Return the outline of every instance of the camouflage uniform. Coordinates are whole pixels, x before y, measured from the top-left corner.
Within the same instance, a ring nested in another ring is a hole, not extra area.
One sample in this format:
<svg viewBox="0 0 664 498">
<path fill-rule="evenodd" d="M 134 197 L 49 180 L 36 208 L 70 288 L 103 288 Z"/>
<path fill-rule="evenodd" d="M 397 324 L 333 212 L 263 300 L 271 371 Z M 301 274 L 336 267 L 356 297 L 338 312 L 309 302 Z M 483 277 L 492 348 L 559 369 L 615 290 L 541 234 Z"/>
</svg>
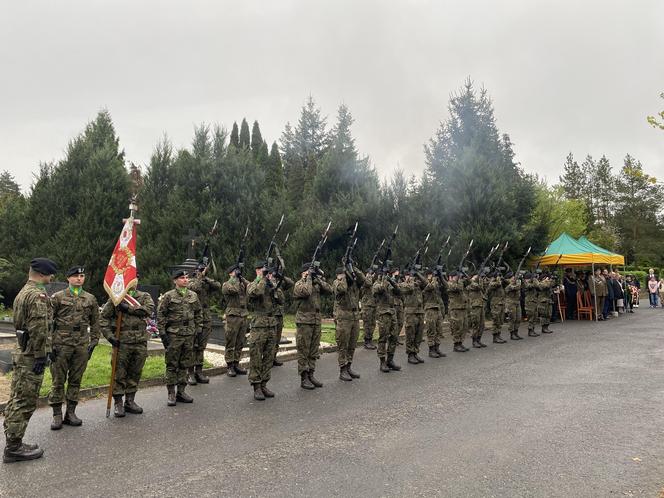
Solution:
<svg viewBox="0 0 664 498">
<path fill-rule="evenodd" d="M 534 331 L 538 316 L 539 284 L 536 279 L 527 279 L 524 284 L 525 294 L 525 310 L 528 321 L 528 336 L 534 336 L 538 335 Z"/>
<path fill-rule="evenodd" d="M 419 359 L 413 357 L 419 353 L 420 345 L 422 341 L 425 325 L 425 313 L 423 305 L 423 290 L 427 285 L 425 280 L 419 273 L 413 276 L 407 276 L 405 281 L 399 284 L 400 291 L 403 296 L 403 301 L 405 308 L 406 338 L 406 350 L 411 363 L 420 363 Z"/>
<path fill-rule="evenodd" d="M 199 299 L 202 311 L 201 316 L 202 329 L 201 333 L 195 336 L 194 345 L 194 366 L 198 372 L 202 370 L 204 359 L 204 353 L 210 337 L 212 329 L 212 321 L 209 307 L 210 305 L 210 295 L 214 292 L 218 292 L 222 287 L 221 283 L 202 274 L 202 272 L 196 272 L 194 277 L 189 281 L 188 288 L 196 293 Z"/>
<path fill-rule="evenodd" d="M 36 360 L 44 360 L 47 354 L 51 352 L 51 342 L 50 331 L 52 324 L 52 311 L 50 301 L 43 285 L 37 283 L 33 281 L 28 281 L 15 298 L 13 309 L 13 321 L 15 329 L 27 332 L 29 337 L 25 351 L 21 349 L 17 342 L 17 346 L 12 354 L 13 370 L 10 398 L 4 410 L 4 431 L 7 443 L 7 448 L 19 448 L 30 419 L 36 407 L 43 378 L 43 373 L 37 374 L 32 371 Z"/>
<path fill-rule="evenodd" d="M 492 332 L 494 336 L 500 336 L 504 322 L 505 312 L 505 302 L 506 296 L 503 279 L 499 276 L 494 276 L 488 284 L 488 291 L 490 295 L 490 308 L 492 323 Z"/>
<path fill-rule="evenodd" d="M 247 305 L 247 285 L 246 280 L 232 276 L 222 285 L 222 293 L 226 301 L 225 320 L 225 360 L 228 366 L 240 361 L 249 323 Z"/>
<path fill-rule="evenodd" d="M 53 313 L 54 327 L 52 337 L 52 348 L 57 351 L 56 361 L 51 364 L 52 385 L 49 401 L 50 405 L 61 405 L 64 401 L 65 395 L 64 390 L 66 381 L 67 385 L 66 398 L 68 402 L 77 402 L 79 398 L 80 383 L 88 363 L 88 346 L 97 344 L 100 336 L 99 307 L 96 297 L 82 289 L 75 290 L 70 287 L 54 294 L 51 299 Z"/>
<path fill-rule="evenodd" d="M 450 280 L 447 285 L 449 300 L 449 317 L 450 331 L 455 345 L 460 345 L 463 341 L 468 331 L 467 310 L 467 297 L 466 295 L 464 281 L 460 280 L 455 282 Z"/>
<path fill-rule="evenodd" d="M 164 294 L 159 302 L 157 318 L 159 332 L 167 335 L 170 342 L 165 354 L 166 372 L 166 384 L 172 386 L 177 384 L 179 389 L 183 391 L 187 383 L 187 373 L 189 368 L 193 366 L 194 358 L 193 350 L 195 337 L 202 325 L 202 308 L 198 297 L 196 293 L 186 288 L 182 289 L 174 288 Z"/>
<path fill-rule="evenodd" d="M 386 277 L 380 276 L 375 281 L 372 286 L 372 291 L 376 304 L 376 310 L 379 333 L 379 338 L 377 352 L 379 359 L 384 360 L 387 354 L 388 359 L 392 358 L 396 349 L 398 337 L 396 318 L 396 313 L 394 307 L 394 296 L 401 293 L 398 287 L 393 287 Z"/>
<path fill-rule="evenodd" d="M 517 279 L 510 279 L 508 284 L 505 289 L 505 309 L 511 321 L 509 327 L 510 335 L 512 339 L 516 339 L 518 337 L 518 331 L 521 320 L 521 307 L 520 303 L 521 285 L 521 280 Z"/>
<path fill-rule="evenodd" d="M 549 332 L 548 326 L 552 315 L 552 291 L 553 281 L 548 278 L 545 278 L 538 282 L 538 315 L 542 328 L 542 332 L 547 333 Z"/>
<path fill-rule="evenodd" d="M 466 289 L 468 297 L 469 307 L 469 326 L 474 346 L 480 340 L 484 331 L 485 323 L 484 309 L 486 304 L 485 295 L 483 287 L 483 282 L 479 279 L 472 279 Z"/>
<path fill-rule="evenodd" d="M 250 359 L 250 370 L 248 378 L 250 383 L 255 386 L 260 386 L 267 383 L 270 379 L 274 348 L 274 340 L 276 321 L 274 314 L 274 302 L 272 296 L 272 284 L 267 277 L 257 276 L 255 280 L 248 285 L 247 292 L 250 308 L 252 312 L 249 341 Z"/>
<path fill-rule="evenodd" d="M 396 319 L 397 333 L 398 337 L 403 329 L 405 319 L 404 308 L 404 300 L 399 296 L 394 296 L 395 317 Z"/>
<path fill-rule="evenodd" d="M 372 293 L 372 286 L 376 277 L 375 274 L 367 273 L 362 290 L 361 303 L 361 315 L 363 326 L 365 344 L 373 341 L 373 335 L 376 324 L 376 305 L 374 297 Z"/>
<path fill-rule="evenodd" d="M 297 331 L 296 337 L 298 356 L 298 372 L 301 376 L 305 371 L 311 376 L 315 370 L 316 362 L 320 355 L 319 351 L 321 332 L 320 294 L 333 294 L 333 288 L 319 276 L 312 277 L 308 273 L 307 276 L 297 281 L 294 286 L 293 295 L 296 306 L 296 314 L 295 318 Z"/>
<path fill-rule="evenodd" d="M 136 290 L 131 290 L 130 294 L 141 305 L 137 308 L 130 307 L 127 312 L 123 312 L 119 338 L 120 345 L 118 349 L 113 391 L 113 396 L 121 397 L 125 395 L 131 395 L 137 391 L 143 369 L 147 356 L 147 346 L 148 334 L 146 330 L 146 320 L 154 314 L 154 301 L 149 293 Z M 109 299 L 103 306 L 100 317 L 100 329 L 106 339 L 115 337 L 116 327 L 116 320 L 119 310 Z"/>
<path fill-rule="evenodd" d="M 365 285 L 365 276 L 361 271 L 355 268 L 354 270 L 355 276 L 354 280 L 350 278 L 344 273 L 343 278 L 337 278 L 333 283 L 332 288 L 335 298 L 334 308 L 333 312 L 336 326 L 336 340 L 338 348 L 338 363 L 341 370 L 348 365 L 349 369 L 353 359 L 356 346 L 359 335 L 359 321 L 360 317 L 359 306 L 359 299 L 360 289 Z"/>
<path fill-rule="evenodd" d="M 434 275 L 428 282 L 426 287 L 423 292 L 423 296 L 425 313 L 425 324 L 428 346 L 440 355 L 442 355 L 439 350 L 440 344 L 443 337 L 443 325 L 444 305 L 442 297 L 447 288 L 447 283 Z"/>
<path fill-rule="evenodd" d="M 273 363 L 277 361 L 277 356 L 282 335 L 283 329 L 283 321 L 284 309 L 286 301 L 285 291 L 290 290 L 294 284 L 293 280 L 288 277 L 283 276 L 280 284 L 273 294 L 273 298 L 275 306 L 274 310 L 274 314 L 276 321 L 275 335 L 274 344 Z"/>
</svg>

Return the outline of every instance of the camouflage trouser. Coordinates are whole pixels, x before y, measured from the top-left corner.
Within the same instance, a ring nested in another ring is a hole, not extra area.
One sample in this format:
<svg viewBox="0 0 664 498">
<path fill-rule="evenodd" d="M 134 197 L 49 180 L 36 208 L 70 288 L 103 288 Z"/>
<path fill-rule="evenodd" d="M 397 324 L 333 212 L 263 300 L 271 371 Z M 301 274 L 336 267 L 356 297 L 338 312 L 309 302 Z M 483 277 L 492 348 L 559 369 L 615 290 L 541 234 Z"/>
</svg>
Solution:
<svg viewBox="0 0 664 498">
<path fill-rule="evenodd" d="M 276 325 L 273 351 L 273 360 L 276 360 L 277 355 L 279 348 L 279 344 L 281 340 L 282 336 L 284 319 L 283 320 L 283 315 L 275 315 L 274 317 L 277 323 Z"/>
<path fill-rule="evenodd" d="M 468 331 L 467 314 L 465 309 L 449 309 L 449 318 L 450 330 L 454 343 L 463 342 Z"/>
<path fill-rule="evenodd" d="M 552 313 L 552 305 L 549 301 L 545 303 L 543 302 L 538 303 L 538 315 L 541 325 L 544 326 L 549 325 Z"/>
<path fill-rule="evenodd" d="M 443 315 L 440 309 L 436 308 L 430 308 L 425 310 L 425 324 L 428 346 L 436 346 L 440 345 L 443 334 Z"/>
<path fill-rule="evenodd" d="M 319 350 L 321 335 L 321 324 L 308 324 L 296 323 L 296 335 L 298 366 L 298 373 L 301 374 L 306 371 L 314 371 L 316 366 L 316 360 L 320 357 Z"/>
<path fill-rule="evenodd" d="M 65 383 L 67 383 L 66 400 L 77 402 L 79 397 L 80 384 L 88 362 L 87 346 L 83 345 L 76 346 L 66 345 L 54 345 L 58 352 L 56 361 L 50 365 L 50 369 L 52 378 L 52 385 L 49 400 L 49 405 L 61 404 L 64 402 L 65 394 Z"/>
<path fill-rule="evenodd" d="M 492 302 L 490 310 L 491 312 L 492 324 L 492 333 L 497 334 L 501 332 L 504 323 L 505 311 L 505 305 L 502 303 L 494 303 Z"/>
<path fill-rule="evenodd" d="M 364 341 L 372 340 L 374 331 L 376 324 L 376 308 L 372 306 L 371 307 L 363 307 L 361 311 L 362 317 L 364 337 Z"/>
<path fill-rule="evenodd" d="M 509 316 L 511 321 L 509 327 L 510 334 L 511 333 L 519 332 L 518 331 L 521 320 L 521 307 L 519 302 L 512 302 L 514 303 L 506 302 L 506 311 Z"/>
<path fill-rule="evenodd" d="M 394 313 L 384 313 L 379 315 L 377 320 L 378 324 L 379 336 L 377 350 L 378 358 L 385 358 L 386 355 L 393 355 L 396 349 L 398 339 L 398 335 L 396 317 Z"/>
<path fill-rule="evenodd" d="M 395 307 L 395 314 L 397 330 L 397 335 L 400 335 L 403 329 L 405 321 L 404 309 L 403 306 L 397 306 L 399 307 Z"/>
<path fill-rule="evenodd" d="M 469 317 L 469 328 L 471 333 L 471 337 L 475 339 L 481 337 L 484 331 L 485 326 L 484 307 L 474 307 L 470 308 Z"/>
<path fill-rule="evenodd" d="M 594 308 L 595 304 L 595 297 L 591 298 L 591 302 L 593 307 L 595 310 L 595 318 L 597 318 L 597 316 L 603 316 L 604 303 L 607 297 L 603 296 L 597 296 L 596 299 L 597 305 L 596 309 Z"/>
<path fill-rule="evenodd" d="M 405 321 L 406 345 L 406 349 L 407 353 L 418 353 L 423 336 L 425 325 L 425 320 L 424 322 L 425 315 L 422 313 L 406 313 Z"/>
<path fill-rule="evenodd" d="M 193 352 L 194 334 L 189 335 L 169 334 L 170 344 L 165 353 L 166 373 L 166 385 L 176 385 L 184 386 L 187 382 L 187 372 L 189 368 L 193 366 Z"/>
<path fill-rule="evenodd" d="M 526 301 L 525 304 L 525 311 L 528 318 L 528 330 L 532 332 L 535 328 L 535 325 L 538 319 L 538 302 Z"/>
<path fill-rule="evenodd" d="M 269 381 L 271 376 L 271 369 L 273 360 L 274 344 L 274 337 L 275 331 L 273 327 L 252 327 L 250 331 L 249 339 L 248 343 L 250 355 L 250 369 L 248 379 L 251 384 L 257 384 Z"/>
<path fill-rule="evenodd" d="M 336 341 L 338 349 L 338 362 L 340 367 L 352 363 L 355 350 L 359 334 L 359 320 L 347 320 L 344 319 L 340 320 L 335 320 L 336 328 Z"/>
<path fill-rule="evenodd" d="M 121 395 L 134 393 L 137 391 L 142 372 L 147 356 L 147 342 L 141 342 L 137 343 L 121 343 L 118 353 L 114 385 L 113 391 L 113 395 Z"/>
<path fill-rule="evenodd" d="M 43 377 L 32 372 L 35 357 L 24 355 L 21 351 L 12 353 L 13 369 L 10 398 L 4 410 L 4 430 L 7 441 L 21 441 L 24 435 L 29 421 L 36 408 Z"/>
<path fill-rule="evenodd" d="M 212 325 L 210 312 L 208 308 L 202 308 L 202 324 L 201 333 L 195 335 L 193 350 L 194 348 L 194 366 L 203 367 L 204 353 L 210 337 L 212 329 Z"/>
<path fill-rule="evenodd" d="M 245 336 L 248 330 L 249 324 L 247 317 L 233 316 L 226 316 L 225 331 L 225 360 L 227 364 L 234 362 L 239 362 L 241 358 L 242 350 L 245 340 Z"/>
</svg>

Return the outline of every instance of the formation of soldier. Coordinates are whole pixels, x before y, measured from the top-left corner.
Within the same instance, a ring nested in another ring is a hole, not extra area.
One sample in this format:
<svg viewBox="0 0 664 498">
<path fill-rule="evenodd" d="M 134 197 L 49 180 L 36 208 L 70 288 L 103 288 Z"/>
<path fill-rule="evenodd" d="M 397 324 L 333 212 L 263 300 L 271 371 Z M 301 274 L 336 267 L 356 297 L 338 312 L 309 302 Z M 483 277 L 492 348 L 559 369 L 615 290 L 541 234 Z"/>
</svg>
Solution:
<svg viewBox="0 0 664 498">
<path fill-rule="evenodd" d="M 302 388 L 310 391 L 324 386 L 315 375 L 321 336 L 321 295 L 333 295 L 340 380 L 348 382 L 361 377 L 352 367 L 362 317 L 365 349 L 377 349 L 379 371 L 386 373 L 402 370 L 394 360 L 401 330 L 405 328 L 407 362 L 414 365 L 424 362 L 419 349 L 426 336 L 429 358 L 442 358 L 443 319 L 447 316 L 454 345 L 452 351 L 462 353 L 470 350 L 462 344 L 469 333 L 474 348 L 484 348 L 485 315 L 487 308 L 491 314 L 493 343 L 504 344 L 501 334 L 507 315 L 511 340 L 520 340 L 521 298 L 524 291 L 529 336 L 539 336 L 534 327 L 539 321 L 542 333 L 547 333 L 552 310 L 552 279 L 548 274 L 512 272 L 502 275 L 501 268 L 483 268 L 469 275 L 461 265 L 457 271 L 445 272 L 439 260 L 431 269 L 421 266 L 419 254 L 402 270 L 391 265 L 391 240 L 382 259 L 375 258 L 365 273 L 353 262 L 354 235 L 332 283 L 327 282 L 316 258 L 327 237 L 326 230 L 311 261 L 303 264 L 297 282 L 284 275 L 281 257 L 256 261 L 253 281 L 244 278 L 242 261 L 227 268 L 228 280 L 222 284 L 207 276 L 207 265 L 200 264 L 191 275 L 181 267 L 172 272 L 173 287 L 160 298 L 156 311 L 159 336 L 165 349 L 167 406 L 194 402 L 186 386 L 210 382 L 203 372 L 203 356 L 211 331 L 210 300 L 213 293 L 221 292 L 226 302 L 225 355 L 228 377 L 247 375 L 257 401 L 276 396 L 268 387 L 272 368 L 281 364 L 276 357 L 281 336 L 286 292 L 291 293 L 295 309 L 298 372 Z M 102 334 L 118 353 L 112 394 L 116 418 L 144 412 L 134 399 L 147 355 L 146 321 L 152 317 L 156 307 L 149 293 L 138 291 L 136 282 L 128 292 L 128 297 L 117 306 L 109 299 L 100 312 L 96 298 L 84 290 L 85 268 L 77 265 L 67 271 L 68 287 L 49 298 L 44 287 L 58 270 L 54 262 L 43 257 L 32 260 L 27 282 L 14 302 L 14 324 L 17 331 L 17 347 L 13 356 L 14 371 L 10 400 L 5 409 L 5 463 L 40 458 L 43 450 L 22 440 L 36 404 L 45 369 L 49 363 L 54 383 L 48 401 L 53 411 L 52 430 L 60 430 L 63 424 L 80 427 L 82 420 L 75 414 L 82 376 Z M 247 334 L 250 359 L 249 372 L 239 366 Z M 372 343 L 376 325 L 379 333 L 377 346 Z"/>
</svg>

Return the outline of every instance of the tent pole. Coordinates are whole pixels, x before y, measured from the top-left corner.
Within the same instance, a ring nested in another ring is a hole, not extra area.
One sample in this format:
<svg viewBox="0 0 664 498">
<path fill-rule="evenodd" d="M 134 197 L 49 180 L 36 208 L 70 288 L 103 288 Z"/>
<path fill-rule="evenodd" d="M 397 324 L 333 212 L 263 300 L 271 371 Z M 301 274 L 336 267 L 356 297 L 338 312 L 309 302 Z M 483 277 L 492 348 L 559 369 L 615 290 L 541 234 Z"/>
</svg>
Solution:
<svg viewBox="0 0 664 498">
<path fill-rule="evenodd" d="M 592 263 L 592 274 L 591 279 L 592 277 L 593 288 L 594 292 L 593 293 L 595 308 L 595 319 L 597 323 L 598 321 L 597 299 L 596 292 L 596 287 L 594 275 L 595 268 L 594 265 L 594 260 Z"/>
</svg>

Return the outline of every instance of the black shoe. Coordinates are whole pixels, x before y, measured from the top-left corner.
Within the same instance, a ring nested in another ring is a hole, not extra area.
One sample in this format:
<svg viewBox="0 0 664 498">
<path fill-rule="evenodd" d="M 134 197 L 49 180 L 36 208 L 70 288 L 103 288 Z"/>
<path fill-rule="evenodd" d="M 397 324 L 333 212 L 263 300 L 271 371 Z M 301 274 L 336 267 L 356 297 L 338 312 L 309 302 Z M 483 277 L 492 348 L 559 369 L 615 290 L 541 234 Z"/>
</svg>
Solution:
<svg viewBox="0 0 664 498">
<path fill-rule="evenodd" d="M 513 340 L 521 340 L 524 339 L 520 336 L 519 336 L 518 332 L 510 332 L 510 339 Z"/>
<path fill-rule="evenodd" d="M 373 342 L 372 340 L 365 340 L 364 343 L 364 348 L 368 350 L 376 350 L 377 348 L 377 347 Z"/>
<path fill-rule="evenodd" d="M 126 412 L 133 414 L 142 414 L 143 410 L 134 400 L 135 396 L 135 392 L 133 393 L 127 393 L 125 397 L 124 407 Z"/>
<path fill-rule="evenodd" d="M 386 363 L 387 367 L 391 370 L 398 371 L 400 371 L 402 367 L 394 363 L 393 359 L 393 355 L 388 355 Z"/>
<path fill-rule="evenodd" d="M 390 372 L 390 370 L 386 363 L 386 359 L 384 358 L 379 358 L 380 362 L 380 364 L 379 368 L 381 372 L 386 373 Z"/>
<path fill-rule="evenodd" d="M 550 334 L 554 332 L 548 328 L 548 325 L 544 325 L 541 332 L 544 334 Z"/>
<path fill-rule="evenodd" d="M 274 359 L 273 362 L 273 367 L 276 367 L 283 366 L 283 362 L 281 362 L 276 359 Z"/>
<path fill-rule="evenodd" d="M 234 369 L 237 375 L 247 375 L 247 370 L 239 366 L 239 362 L 237 360 L 234 364 Z"/>
<path fill-rule="evenodd" d="M 539 334 L 534 331 L 534 329 L 532 330 L 529 329 L 528 332 L 528 336 L 531 337 L 537 337 L 541 334 Z"/>
<path fill-rule="evenodd" d="M 125 416 L 125 412 L 123 400 L 123 396 L 121 395 L 115 395 L 113 396 L 114 400 L 114 417 L 121 418 Z"/>
<path fill-rule="evenodd" d="M 455 342 L 453 347 L 453 351 L 456 352 L 466 352 L 468 351 L 467 347 L 466 349 L 461 342 Z"/>
<path fill-rule="evenodd" d="M 308 371 L 304 371 L 301 375 L 301 388 L 308 390 L 312 390 L 316 388 L 315 387 L 309 378 Z"/>
<path fill-rule="evenodd" d="M 263 401 L 266 399 L 264 393 L 262 389 L 261 384 L 255 383 L 257 384 L 253 384 L 254 393 L 253 395 L 254 399 L 259 401 Z"/>
<path fill-rule="evenodd" d="M 321 388 L 323 387 L 323 383 L 322 383 L 315 378 L 314 374 L 314 370 L 310 370 L 308 373 L 308 376 L 311 383 L 317 388 Z"/>
<path fill-rule="evenodd" d="M 417 363 L 424 363 L 424 360 L 420 357 L 419 356 L 416 352 L 414 355 L 415 359 L 419 362 Z"/>
<path fill-rule="evenodd" d="M 82 420 L 76 416 L 75 411 L 78 402 L 67 401 L 67 407 L 66 412 L 63 419 L 63 423 L 67 425 L 74 426 L 82 426 Z"/>
<path fill-rule="evenodd" d="M 408 357 L 407 362 L 410 364 L 419 364 L 419 363 L 415 357 L 414 353 L 408 353 Z M 431 353 L 430 354 L 431 356 Z"/>
<path fill-rule="evenodd" d="M 197 380 L 194 372 L 194 368 L 192 367 L 188 369 L 187 382 L 187 384 L 193 386 L 193 385 L 197 385 Z"/>
<path fill-rule="evenodd" d="M 274 392 L 273 392 L 266 387 L 267 382 L 262 382 L 260 385 L 262 391 L 264 396 L 267 398 L 274 398 L 275 396 Z"/>
<path fill-rule="evenodd" d="M 8 463 L 38 459 L 43 456 L 43 450 L 36 445 L 23 444 L 19 441 L 18 443 L 9 444 L 5 447 L 3 457 L 3 462 Z"/>
<path fill-rule="evenodd" d="M 438 352 L 439 357 L 446 357 L 446 354 L 440 351 L 440 344 L 436 344 L 435 347 L 437 354 Z"/>
<path fill-rule="evenodd" d="M 507 342 L 501 337 L 500 333 L 496 333 L 498 334 L 493 334 L 493 343 L 503 344 Z"/>
<path fill-rule="evenodd" d="M 429 346 L 429 349 L 428 356 L 432 358 L 438 358 L 439 356 L 438 352 L 436 350 L 435 346 Z"/>
<path fill-rule="evenodd" d="M 344 365 L 344 366 L 340 368 L 340 372 L 339 379 L 343 381 L 352 381 L 353 379 L 348 372 L 347 367 L 347 365 Z"/>
<path fill-rule="evenodd" d="M 189 395 L 185 392 L 185 386 L 181 386 L 179 384 L 177 388 L 176 401 L 178 402 L 189 403 L 193 403 L 194 399 Z"/>
<path fill-rule="evenodd" d="M 51 430 L 60 430 L 63 424 L 62 411 L 62 404 L 57 404 L 52 406 L 53 410 L 53 420 L 50 427 Z"/>
<path fill-rule="evenodd" d="M 480 335 L 477 339 L 477 341 L 479 345 L 480 348 L 484 348 L 488 346 L 487 345 L 481 342 L 482 334 L 480 334 Z"/>
<path fill-rule="evenodd" d="M 351 367 L 351 363 L 348 363 L 346 366 L 346 370 L 350 377 L 354 379 L 359 379 L 361 375 L 353 371 Z"/>
<path fill-rule="evenodd" d="M 209 378 L 205 375 L 203 374 L 203 370 L 202 366 L 199 366 L 195 367 L 195 378 L 198 383 L 203 384 L 207 384 L 210 382 Z"/>
<path fill-rule="evenodd" d="M 167 405 L 170 406 L 176 406 L 176 399 L 175 386 L 173 385 L 167 385 L 168 396 L 167 401 Z"/>
<path fill-rule="evenodd" d="M 480 348 L 482 347 L 477 338 L 472 338 L 472 347 L 476 348 Z"/>
<path fill-rule="evenodd" d="M 237 375 L 237 373 L 235 369 L 235 363 L 233 362 L 231 362 L 227 364 L 227 370 L 226 375 L 230 377 L 236 377 Z"/>
</svg>

